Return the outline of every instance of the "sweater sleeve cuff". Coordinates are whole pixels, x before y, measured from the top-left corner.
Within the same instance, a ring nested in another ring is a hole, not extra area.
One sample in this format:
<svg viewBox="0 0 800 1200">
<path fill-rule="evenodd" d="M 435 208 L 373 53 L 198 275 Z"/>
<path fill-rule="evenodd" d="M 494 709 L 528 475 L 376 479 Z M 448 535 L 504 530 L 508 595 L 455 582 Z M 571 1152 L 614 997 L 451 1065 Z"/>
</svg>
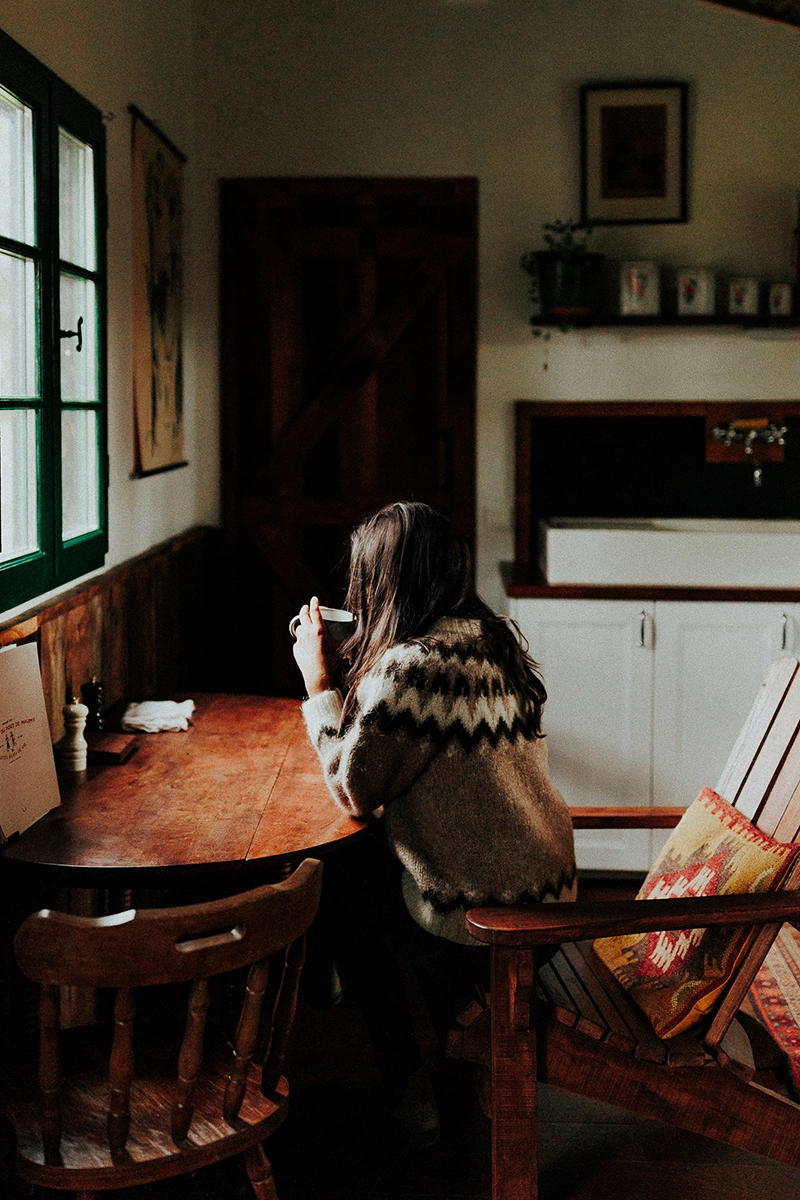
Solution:
<svg viewBox="0 0 800 1200">
<path fill-rule="evenodd" d="M 318 743 L 320 736 L 324 731 L 338 732 L 342 714 L 342 697 L 338 690 L 330 690 L 318 694 L 305 701 L 302 706 L 303 715 L 309 735 L 314 743 Z"/>
</svg>

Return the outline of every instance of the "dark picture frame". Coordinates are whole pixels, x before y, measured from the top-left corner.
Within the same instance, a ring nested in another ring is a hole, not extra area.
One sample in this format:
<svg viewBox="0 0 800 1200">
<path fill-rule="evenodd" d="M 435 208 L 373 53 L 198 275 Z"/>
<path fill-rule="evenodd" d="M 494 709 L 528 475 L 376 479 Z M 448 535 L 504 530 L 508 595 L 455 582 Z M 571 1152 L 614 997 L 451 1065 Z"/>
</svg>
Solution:
<svg viewBox="0 0 800 1200">
<path fill-rule="evenodd" d="M 589 84 L 580 88 L 581 126 L 581 195 L 582 221 L 597 224 L 679 223 L 687 221 L 687 168 L 686 157 L 687 84 L 678 82 L 637 82 L 621 84 Z"/>
<path fill-rule="evenodd" d="M 128 105 L 131 116 L 133 272 L 133 329 L 135 458 L 133 476 L 139 477 L 185 466 L 182 341 L 183 278 L 183 169 L 187 158 L 135 105 Z"/>
</svg>

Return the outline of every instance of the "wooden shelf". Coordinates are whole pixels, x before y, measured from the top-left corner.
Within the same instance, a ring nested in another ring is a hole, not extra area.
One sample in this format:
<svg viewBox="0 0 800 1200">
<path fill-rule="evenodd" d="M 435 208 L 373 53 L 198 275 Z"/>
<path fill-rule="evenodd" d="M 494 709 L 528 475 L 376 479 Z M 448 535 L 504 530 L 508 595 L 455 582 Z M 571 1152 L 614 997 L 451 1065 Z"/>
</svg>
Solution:
<svg viewBox="0 0 800 1200">
<path fill-rule="evenodd" d="M 570 329 L 635 328 L 657 327 L 686 329 L 716 327 L 749 330 L 755 329 L 773 331 L 777 330 L 796 331 L 800 334 L 800 316 L 782 317 L 754 316 L 729 316 L 721 314 L 702 316 L 681 317 L 676 314 L 666 314 L 655 316 L 624 316 L 616 314 L 601 314 L 590 318 L 557 318 L 553 317 L 531 318 L 533 327 L 548 327 L 557 328 L 568 325 Z"/>
</svg>

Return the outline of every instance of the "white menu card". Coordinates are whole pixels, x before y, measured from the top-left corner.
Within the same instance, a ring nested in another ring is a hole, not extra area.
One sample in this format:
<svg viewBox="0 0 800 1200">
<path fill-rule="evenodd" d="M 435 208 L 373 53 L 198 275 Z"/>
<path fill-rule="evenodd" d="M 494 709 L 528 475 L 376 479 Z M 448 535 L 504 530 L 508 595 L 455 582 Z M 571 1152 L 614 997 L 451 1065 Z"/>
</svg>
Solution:
<svg viewBox="0 0 800 1200">
<path fill-rule="evenodd" d="M 22 832 L 60 803 L 54 755 L 45 705 L 36 646 L 31 643 L 0 651 L 0 841 L 6 841 L 14 832 Z"/>
</svg>

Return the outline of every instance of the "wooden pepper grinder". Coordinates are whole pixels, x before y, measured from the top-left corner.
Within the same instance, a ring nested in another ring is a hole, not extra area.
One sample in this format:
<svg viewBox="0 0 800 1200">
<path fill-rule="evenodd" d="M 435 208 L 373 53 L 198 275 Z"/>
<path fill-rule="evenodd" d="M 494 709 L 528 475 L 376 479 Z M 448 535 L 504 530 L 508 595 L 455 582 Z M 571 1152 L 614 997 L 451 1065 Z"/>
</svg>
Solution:
<svg viewBox="0 0 800 1200">
<path fill-rule="evenodd" d="M 104 688 L 102 682 L 98 680 L 96 676 L 92 676 L 89 682 L 81 686 L 81 699 L 88 709 L 88 714 L 86 726 L 87 731 L 94 732 L 102 732 L 104 725 L 103 718 Z"/>
<path fill-rule="evenodd" d="M 63 706 L 65 734 L 60 744 L 60 764 L 64 770 L 76 772 L 85 770 L 87 766 L 87 757 L 88 745 L 84 735 L 88 709 L 77 697 L 72 697 L 71 702 Z"/>
</svg>

